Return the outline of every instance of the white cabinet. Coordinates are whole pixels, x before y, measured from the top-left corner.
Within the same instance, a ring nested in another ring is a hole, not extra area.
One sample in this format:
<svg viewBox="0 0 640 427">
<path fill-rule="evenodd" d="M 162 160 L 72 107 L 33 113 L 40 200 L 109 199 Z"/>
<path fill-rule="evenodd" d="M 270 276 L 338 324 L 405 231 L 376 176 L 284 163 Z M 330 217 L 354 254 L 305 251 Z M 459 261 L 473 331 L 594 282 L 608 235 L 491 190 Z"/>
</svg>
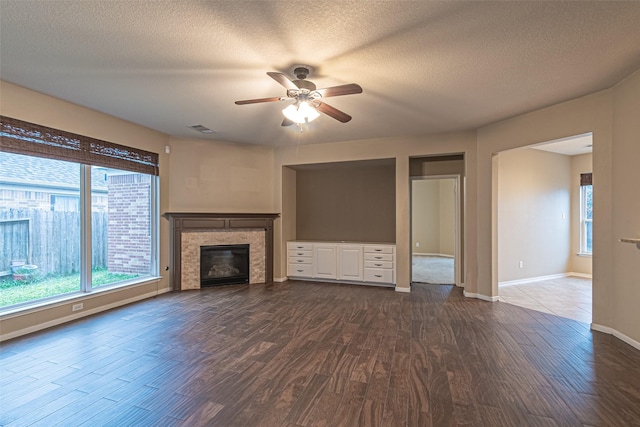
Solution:
<svg viewBox="0 0 640 427">
<path fill-rule="evenodd" d="M 334 244 L 313 244 L 313 267 L 312 269 L 314 278 L 333 279 L 337 279 L 337 246 Z"/>
<path fill-rule="evenodd" d="M 395 283 L 395 246 L 389 245 L 368 245 L 364 247 L 364 279 L 366 282 L 379 283 Z"/>
<path fill-rule="evenodd" d="M 346 281 L 355 283 L 360 282 L 381 285 L 395 285 L 395 245 L 375 245 L 350 243 L 316 242 L 297 242 L 293 241 L 287 243 L 288 265 L 288 276 L 292 278 Z"/>
<path fill-rule="evenodd" d="M 344 280 L 363 281 L 363 246 L 351 245 L 338 245 L 338 265 L 337 278 L 340 280 Z"/>
<path fill-rule="evenodd" d="M 311 278 L 313 274 L 312 270 L 313 260 L 313 245 L 309 243 L 287 242 L 288 262 L 288 275 L 292 277 Z"/>
</svg>

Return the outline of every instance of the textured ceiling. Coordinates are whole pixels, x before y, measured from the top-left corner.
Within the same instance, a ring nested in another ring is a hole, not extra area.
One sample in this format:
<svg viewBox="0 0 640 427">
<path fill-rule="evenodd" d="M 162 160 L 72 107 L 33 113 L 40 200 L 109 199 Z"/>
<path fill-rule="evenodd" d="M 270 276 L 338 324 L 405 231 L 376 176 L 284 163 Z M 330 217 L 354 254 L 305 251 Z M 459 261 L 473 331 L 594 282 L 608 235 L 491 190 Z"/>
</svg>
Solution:
<svg viewBox="0 0 640 427">
<path fill-rule="evenodd" d="M 640 2 L 571 2 L 285 1 L 58 1 L 0 0 L 0 75 L 1 79 L 173 135 L 252 144 L 278 145 L 428 134 L 469 129 L 609 87 L 640 67 Z M 354 116 L 346 125 L 324 115 L 300 131 L 293 127 L 281 128 L 283 102 L 237 106 L 234 100 L 284 95 L 285 90 L 265 74 L 269 71 L 290 72 L 295 64 L 307 64 L 316 68 L 310 78 L 319 88 L 353 82 L 361 84 L 365 93 L 327 99 L 328 103 Z M 216 131 L 207 137 L 186 127 L 199 123 Z"/>
</svg>

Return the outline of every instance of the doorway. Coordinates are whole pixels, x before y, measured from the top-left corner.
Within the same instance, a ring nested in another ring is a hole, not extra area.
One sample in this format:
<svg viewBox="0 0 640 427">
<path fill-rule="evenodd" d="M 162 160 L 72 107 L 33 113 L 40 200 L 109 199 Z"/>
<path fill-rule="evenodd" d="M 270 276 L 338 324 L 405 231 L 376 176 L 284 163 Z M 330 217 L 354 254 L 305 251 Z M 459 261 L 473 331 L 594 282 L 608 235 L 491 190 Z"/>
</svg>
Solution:
<svg viewBox="0 0 640 427">
<path fill-rule="evenodd" d="M 459 175 L 442 175 L 438 176 L 411 177 L 411 282 L 460 286 L 459 250 L 460 232 L 459 193 Z"/>
<path fill-rule="evenodd" d="M 496 268 L 499 299 L 505 302 L 589 323 L 591 319 L 592 293 L 591 288 L 592 224 L 592 135 L 587 133 L 500 152 L 494 157 L 494 172 L 496 178 L 494 214 L 496 218 Z"/>
</svg>

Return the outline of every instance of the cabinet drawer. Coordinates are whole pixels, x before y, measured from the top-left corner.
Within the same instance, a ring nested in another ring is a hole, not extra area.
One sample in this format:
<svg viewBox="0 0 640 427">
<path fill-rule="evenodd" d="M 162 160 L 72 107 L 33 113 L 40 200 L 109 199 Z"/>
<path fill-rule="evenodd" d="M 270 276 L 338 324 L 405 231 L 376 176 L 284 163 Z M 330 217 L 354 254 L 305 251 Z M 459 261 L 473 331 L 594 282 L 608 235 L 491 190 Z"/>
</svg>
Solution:
<svg viewBox="0 0 640 427">
<path fill-rule="evenodd" d="M 365 261 L 365 268 L 375 268 L 388 269 L 392 269 L 394 268 L 393 263 L 394 262 L 388 261 Z"/>
<path fill-rule="evenodd" d="M 312 243 L 307 243 L 289 242 L 288 245 L 288 249 L 293 250 L 306 250 L 310 251 L 314 248 Z"/>
<path fill-rule="evenodd" d="M 289 257 L 312 257 L 312 250 L 294 249 L 289 249 L 288 253 Z"/>
<path fill-rule="evenodd" d="M 365 253 L 365 261 L 383 261 L 392 262 L 393 260 L 393 254 L 378 253 Z"/>
<path fill-rule="evenodd" d="M 289 258 L 289 264 L 312 264 L 312 258 L 310 257 L 296 257 L 292 256 L 290 257 Z"/>
<path fill-rule="evenodd" d="M 312 264 L 291 264 L 291 262 L 288 266 L 288 275 L 294 277 L 298 276 L 299 277 L 312 277 Z"/>
<path fill-rule="evenodd" d="M 364 273 L 364 281 L 367 282 L 392 283 L 393 283 L 393 270 L 391 269 L 367 268 L 365 268 Z"/>
<path fill-rule="evenodd" d="M 378 253 L 389 254 L 393 254 L 394 252 L 395 247 L 393 246 L 364 246 L 364 252 L 367 253 Z"/>
</svg>

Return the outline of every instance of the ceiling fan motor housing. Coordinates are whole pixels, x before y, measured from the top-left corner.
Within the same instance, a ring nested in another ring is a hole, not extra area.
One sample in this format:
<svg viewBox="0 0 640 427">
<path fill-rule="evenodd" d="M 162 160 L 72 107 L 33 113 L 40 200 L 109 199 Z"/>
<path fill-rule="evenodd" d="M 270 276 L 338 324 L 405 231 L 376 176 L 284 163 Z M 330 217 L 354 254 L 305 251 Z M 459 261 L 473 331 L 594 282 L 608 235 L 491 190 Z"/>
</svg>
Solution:
<svg viewBox="0 0 640 427">
<path fill-rule="evenodd" d="M 296 67 L 294 70 L 294 75 L 300 80 L 306 79 L 309 75 L 310 71 L 308 67 L 304 67 L 300 66 L 302 67 Z"/>
</svg>

